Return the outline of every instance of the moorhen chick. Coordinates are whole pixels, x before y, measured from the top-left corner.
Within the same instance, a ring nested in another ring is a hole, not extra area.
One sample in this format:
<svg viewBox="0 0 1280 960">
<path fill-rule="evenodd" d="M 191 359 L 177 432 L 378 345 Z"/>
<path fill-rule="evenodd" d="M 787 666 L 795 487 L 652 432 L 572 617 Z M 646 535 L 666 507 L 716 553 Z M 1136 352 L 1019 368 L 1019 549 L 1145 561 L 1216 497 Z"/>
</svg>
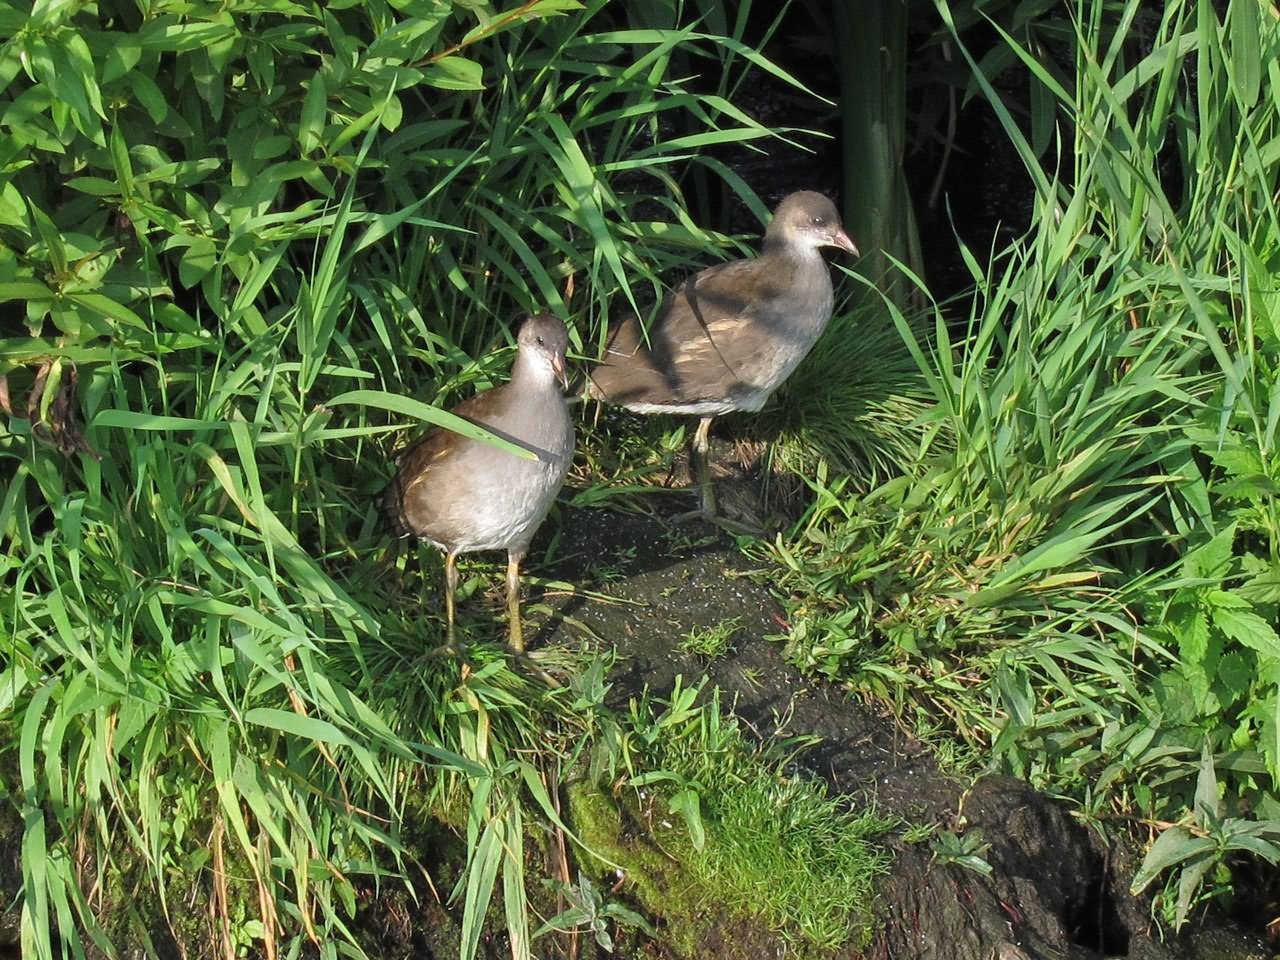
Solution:
<svg viewBox="0 0 1280 960">
<path fill-rule="evenodd" d="M 857 256 L 858 250 L 843 229 L 833 201 L 814 191 L 792 192 L 780 202 L 765 232 L 760 257 L 714 265 L 687 279 L 667 297 L 646 338 L 637 317 L 631 315 L 613 329 L 601 359 L 589 370 L 584 395 L 640 413 L 683 413 L 702 417 L 693 440 L 703 516 L 715 516 L 715 501 L 707 461 L 709 431 L 714 416 L 735 411 L 757 412 L 807 355 L 828 323 L 833 307 L 833 287 L 821 247 L 837 247 Z"/>
<path fill-rule="evenodd" d="M 573 457 L 575 434 L 562 388 L 567 386 L 565 363 L 568 338 L 564 323 L 552 316 L 529 317 L 518 333 L 518 352 L 509 382 L 462 402 L 451 412 L 535 454 L 527 460 L 483 441 L 466 437 L 441 427 L 435 427 L 397 456 L 398 470 L 383 499 L 387 514 L 399 536 L 414 535 L 434 545 L 445 553 L 447 649 L 455 653 L 460 649 L 455 639 L 455 596 L 458 584 L 456 557 L 463 552 L 504 549 L 509 553 L 506 583 L 510 646 L 519 653 L 524 647 L 519 607 L 520 563 L 563 483 Z"/>
</svg>

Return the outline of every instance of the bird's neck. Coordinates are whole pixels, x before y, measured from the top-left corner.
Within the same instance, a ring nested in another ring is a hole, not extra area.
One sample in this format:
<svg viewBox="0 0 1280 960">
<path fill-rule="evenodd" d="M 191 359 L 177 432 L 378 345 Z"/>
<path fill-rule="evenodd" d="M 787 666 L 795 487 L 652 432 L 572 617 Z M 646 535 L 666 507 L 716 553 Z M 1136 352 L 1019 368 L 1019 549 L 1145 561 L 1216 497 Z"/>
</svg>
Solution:
<svg viewBox="0 0 1280 960">
<path fill-rule="evenodd" d="M 527 351 L 520 351 L 513 366 L 511 383 L 527 390 L 554 390 L 558 382 L 556 376 L 549 363 L 539 357 L 531 356 Z"/>
<path fill-rule="evenodd" d="M 812 264 L 822 260 L 822 256 L 819 248 L 807 243 L 799 242 L 785 236 L 770 236 L 766 234 L 762 246 L 762 257 L 783 261 L 788 261 L 799 264 Z"/>
</svg>

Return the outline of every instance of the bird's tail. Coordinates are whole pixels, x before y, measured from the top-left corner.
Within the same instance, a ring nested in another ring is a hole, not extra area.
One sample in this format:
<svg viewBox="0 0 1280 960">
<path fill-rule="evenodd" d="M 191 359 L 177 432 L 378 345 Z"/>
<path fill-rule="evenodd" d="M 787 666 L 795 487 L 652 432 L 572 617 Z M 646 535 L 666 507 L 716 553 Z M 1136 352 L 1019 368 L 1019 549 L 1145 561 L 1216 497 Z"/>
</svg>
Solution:
<svg viewBox="0 0 1280 960">
<path fill-rule="evenodd" d="M 381 495 L 382 514 L 391 533 L 398 539 L 413 536 L 405 513 L 403 499 L 404 490 L 400 472 L 398 471 Z"/>
</svg>

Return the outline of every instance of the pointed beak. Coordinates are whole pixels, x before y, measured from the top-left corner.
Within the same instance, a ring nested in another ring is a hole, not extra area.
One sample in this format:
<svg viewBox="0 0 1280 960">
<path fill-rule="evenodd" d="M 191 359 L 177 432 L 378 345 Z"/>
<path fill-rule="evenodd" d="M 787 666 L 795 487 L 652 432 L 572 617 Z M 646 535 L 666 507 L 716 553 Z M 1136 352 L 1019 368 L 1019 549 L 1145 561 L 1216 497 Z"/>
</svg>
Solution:
<svg viewBox="0 0 1280 960">
<path fill-rule="evenodd" d="M 569 384 L 564 355 L 556 354 L 551 357 L 551 363 L 553 371 L 562 385 L 563 389 L 568 390 Z"/>
<path fill-rule="evenodd" d="M 855 256 L 860 256 L 858 249 L 845 231 L 842 229 L 836 232 L 831 238 L 830 245 L 844 250 Z"/>
</svg>

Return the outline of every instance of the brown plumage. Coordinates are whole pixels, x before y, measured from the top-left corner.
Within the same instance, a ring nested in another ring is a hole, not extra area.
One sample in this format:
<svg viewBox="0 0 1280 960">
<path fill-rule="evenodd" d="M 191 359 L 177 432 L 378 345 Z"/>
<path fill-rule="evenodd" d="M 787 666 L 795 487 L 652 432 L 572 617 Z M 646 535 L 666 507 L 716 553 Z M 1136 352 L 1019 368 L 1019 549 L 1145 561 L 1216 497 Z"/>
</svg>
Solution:
<svg viewBox="0 0 1280 960">
<path fill-rule="evenodd" d="M 466 437 L 443 428 L 435 427 L 397 457 L 398 470 L 383 499 L 392 526 L 402 536 L 413 535 L 432 543 L 445 553 L 447 628 L 450 648 L 455 649 L 454 601 L 457 585 L 456 557 L 462 553 L 502 548 L 508 551 L 507 596 L 511 645 L 519 651 L 524 646 L 519 610 L 519 565 L 564 481 L 573 456 L 574 430 L 561 387 L 565 380 L 565 354 L 569 340 L 563 323 L 551 316 L 538 316 L 525 321 L 518 338 L 519 350 L 510 382 L 460 403 L 452 412 L 535 454 L 532 459 L 524 459 L 484 441 Z"/>
<path fill-rule="evenodd" d="M 761 257 L 715 265 L 685 280 L 665 301 L 646 337 L 637 317 L 627 317 L 613 329 L 603 357 L 589 370 L 585 395 L 641 413 L 690 413 L 702 417 L 695 439 L 704 514 L 714 514 L 714 498 L 706 465 L 706 447 L 712 417 L 734 411 L 758 411 L 807 354 L 829 321 L 834 300 L 829 270 L 819 250 L 828 245 L 857 254 L 857 249 L 844 231 L 833 203 L 821 194 L 802 190 L 783 199 L 765 232 Z"/>
</svg>

